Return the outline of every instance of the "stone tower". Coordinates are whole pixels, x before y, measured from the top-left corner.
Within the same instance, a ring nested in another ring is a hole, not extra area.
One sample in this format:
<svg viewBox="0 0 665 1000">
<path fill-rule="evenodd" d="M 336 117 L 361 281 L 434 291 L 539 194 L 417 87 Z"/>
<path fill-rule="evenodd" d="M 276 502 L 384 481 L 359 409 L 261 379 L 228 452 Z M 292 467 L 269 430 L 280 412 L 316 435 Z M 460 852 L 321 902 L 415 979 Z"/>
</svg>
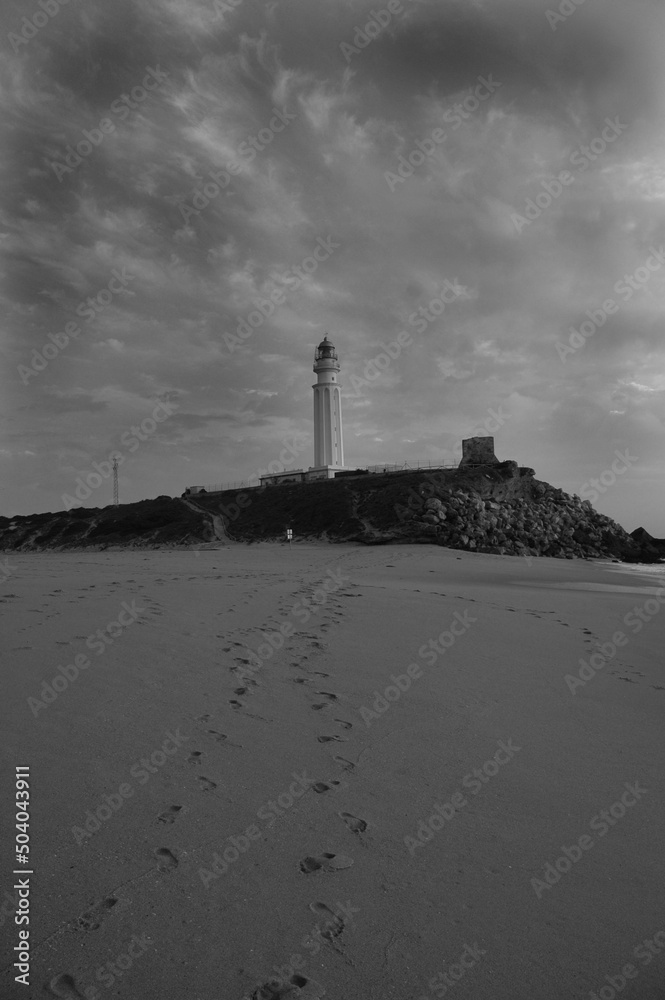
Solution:
<svg viewBox="0 0 665 1000">
<path fill-rule="evenodd" d="M 316 349 L 313 370 L 317 376 L 317 383 L 313 385 L 314 401 L 314 466 L 312 472 L 320 472 L 321 478 L 333 478 L 336 471 L 341 470 L 344 466 L 341 403 L 341 388 L 337 380 L 340 369 L 337 351 L 326 335 Z"/>
</svg>

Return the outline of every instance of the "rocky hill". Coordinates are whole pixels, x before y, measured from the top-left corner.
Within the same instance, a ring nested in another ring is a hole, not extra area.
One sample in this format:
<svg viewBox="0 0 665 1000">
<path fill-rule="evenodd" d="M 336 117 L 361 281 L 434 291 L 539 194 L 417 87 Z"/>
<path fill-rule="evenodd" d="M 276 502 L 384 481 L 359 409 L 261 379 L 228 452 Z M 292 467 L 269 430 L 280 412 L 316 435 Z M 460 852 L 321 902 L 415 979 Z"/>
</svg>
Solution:
<svg viewBox="0 0 665 1000">
<path fill-rule="evenodd" d="M 589 503 L 535 479 L 533 469 L 520 468 L 513 461 L 473 468 L 349 476 L 331 481 L 284 485 L 175 498 L 163 497 L 134 504 L 0 519 L 0 550 L 27 551 L 186 546 L 284 539 L 286 526 L 291 526 L 295 539 L 324 539 L 331 542 L 354 541 L 370 544 L 416 542 L 497 554 L 570 558 L 613 558 L 635 562 L 657 562 L 665 557 L 665 542 L 651 537 L 643 528 L 631 535 L 610 518 L 596 512 Z"/>
<path fill-rule="evenodd" d="M 535 479 L 533 470 L 509 461 L 492 466 L 373 475 L 319 483 L 272 486 L 262 490 L 233 491 L 222 495 L 197 495 L 192 499 L 203 509 L 223 515 L 229 536 L 244 541 L 283 537 L 286 525 L 293 527 L 294 537 L 323 537 L 332 541 L 351 540 L 374 544 L 403 541 L 427 542 L 453 548 L 510 555 L 603 558 L 655 562 L 664 554 L 633 538 L 612 519 L 596 512 L 589 503 Z"/>
</svg>

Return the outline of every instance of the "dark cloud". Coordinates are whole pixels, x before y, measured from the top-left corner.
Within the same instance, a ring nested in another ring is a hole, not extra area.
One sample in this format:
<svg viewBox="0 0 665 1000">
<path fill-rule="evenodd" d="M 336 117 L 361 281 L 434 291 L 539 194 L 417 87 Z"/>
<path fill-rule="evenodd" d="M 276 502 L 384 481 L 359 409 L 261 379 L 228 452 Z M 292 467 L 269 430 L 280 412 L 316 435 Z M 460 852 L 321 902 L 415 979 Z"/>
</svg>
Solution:
<svg viewBox="0 0 665 1000">
<path fill-rule="evenodd" d="M 657 444 L 663 429 L 663 266 L 625 300 L 614 290 L 617 282 L 637 273 L 665 237 L 664 76 L 660 53 L 664 12 L 656 1 L 585 0 L 568 18 L 551 20 L 558 3 L 530 0 L 402 0 L 401 8 L 364 47 L 348 50 L 382 0 L 281 0 L 267 5 L 245 0 L 224 14 L 212 0 L 72 0 L 24 45 L 8 38 L 0 63 L 3 123 L 1 244 L 5 263 L 4 300 L 6 352 L 3 386 L 11 434 L 4 452 L 9 512 L 56 508 L 75 477 L 163 398 L 178 400 L 178 410 L 122 469 L 121 493 L 127 501 L 195 483 L 238 480 L 267 465 L 294 434 L 311 434 L 311 354 L 326 329 L 339 348 L 343 366 L 347 462 L 352 465 L 414 458 L 452 460 L 451 448 L 499 407 L 509 415 L 496 435 L 498 450 L 570 490 L 611 463 L 615 448 L 641 445 L 643 457 L 603 507 L 632 529 L 638 520 L 663 536 L 665 527 L 652 483 L 663 481 Z M 368 362 L 403 329 L 414 340 L 381 379 L 357 388 Z M 620 308 L 562 362 L 559 351 L 577 328 L 612 295 Z M 439 299 L 448 282 L 459 282 L 467 291 L 421 328 L 415 319 Z M 5 32 L 20 32 L 27 7 L 13 0 L 2 10 Z M 308 277 L 301 267 L 321 241 L 336 244 Z M 267 315 L 245 341 L 236 332 L 261 305 Z M 616 138 L 597 151 L 607 119 L 623 123 Z M 54 339 L 75 319 L 81 334 L 54 350 Z M 501 84 L 479 101 L 472 96 L 481 76 Z M 149 67 L 167 76 L 159 90 L 142 88 Z M 553 183 L 564 169 L 574 178 L 558 195 Z M 108 300 L 106 290 L 116 275 L 130 275 Z M 74 151 L 87 134 L 95 137 L 76 162 Z M 271 296 L 280 292 L 284 302 L 271 310 Z M 105 117 L 114 129 L 97 133 Z"/>
</svg>

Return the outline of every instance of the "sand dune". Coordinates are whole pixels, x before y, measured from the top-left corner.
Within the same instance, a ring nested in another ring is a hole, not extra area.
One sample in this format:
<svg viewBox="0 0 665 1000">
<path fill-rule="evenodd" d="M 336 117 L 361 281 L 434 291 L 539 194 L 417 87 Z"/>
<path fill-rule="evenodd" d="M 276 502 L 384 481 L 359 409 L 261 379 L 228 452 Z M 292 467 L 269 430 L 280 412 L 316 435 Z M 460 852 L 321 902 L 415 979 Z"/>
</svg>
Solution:
<svg viewBox="0 0 665 1000">
<path fill-rule="evenodd" d="M 11 855 L 4 865 L 2 995 L 193 1000 L 315 1000 L 417 1000 L 450 994 L 462 1000 L 547 999 L 618 994 L 652 1000 L 665 996 L 665 920 L 662 905 L 664 625 L 658 575 L 650 568 L 468 554 L 428 546 L 263 545 L 184 551 L 14 555 L 1 600 L 5 627 L 5 790 L 11 801 L 14 764 L 31 767 L 31 986 L 14 985 Z"/>
</svg>

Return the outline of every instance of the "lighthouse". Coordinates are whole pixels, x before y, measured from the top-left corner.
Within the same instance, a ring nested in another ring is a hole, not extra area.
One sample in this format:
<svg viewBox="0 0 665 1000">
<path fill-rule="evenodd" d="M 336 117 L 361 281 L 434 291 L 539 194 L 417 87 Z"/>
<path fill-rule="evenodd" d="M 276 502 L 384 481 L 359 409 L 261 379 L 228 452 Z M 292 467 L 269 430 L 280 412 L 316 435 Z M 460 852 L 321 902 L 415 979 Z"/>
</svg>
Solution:
<svg viewBox="0 0 665 1000">
<path fill-rule="evenodd" d="M 340 369 L 337 351 L 326 335 L 316 349 L 313 370 L 317 376 L 317 382 L 313 385 L 314 421 L 314 464 L 307 478 L 334 478 L 335 472 L 344 468 L 341 402 L 341 387 L 337 380 Z"/>
</svg>

